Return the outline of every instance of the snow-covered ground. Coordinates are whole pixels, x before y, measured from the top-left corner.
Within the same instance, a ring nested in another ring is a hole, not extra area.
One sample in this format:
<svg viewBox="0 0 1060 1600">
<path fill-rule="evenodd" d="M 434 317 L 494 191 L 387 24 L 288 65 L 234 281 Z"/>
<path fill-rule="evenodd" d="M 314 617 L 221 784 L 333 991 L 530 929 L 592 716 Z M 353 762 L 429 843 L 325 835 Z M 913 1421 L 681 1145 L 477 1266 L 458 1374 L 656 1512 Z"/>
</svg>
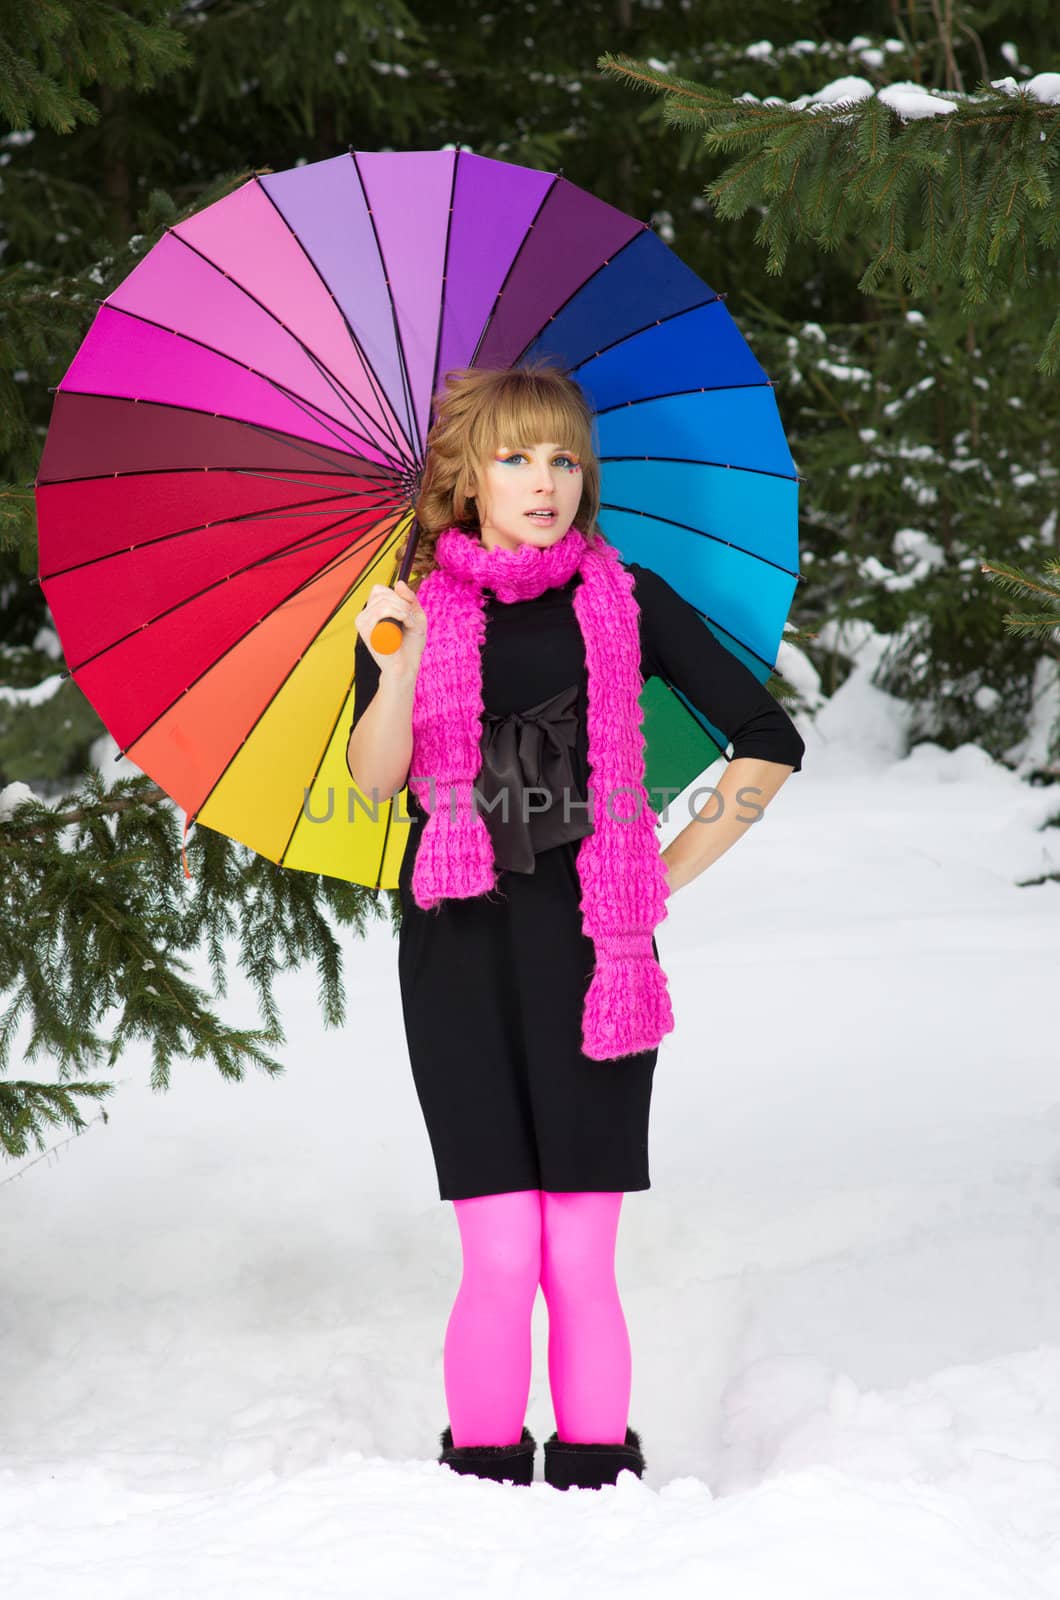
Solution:
<svg viewBox="0 0 1060 1600">
<path fill-rule="evenodd" d="M 1060 862 L 1060 829 L 1040 830 L 1060 791 L 1030 787 L 975 748 L 903 750 L 901 710 L 856 672 L 804 732 L 806 761 L 745 840 L 673 900 L 658 938 L 679 1025 L 661 1048 L 652 1112 L 652 1189 L 624 1200 L 617 1267 L 635 1357 L 631 1421 L 643 1436 L 648 1472 L 597 1492 L 515 1488 L 456 1476 L 435 1462 L 445 1417 L 441 1343 L 460 1268 L 453 1208 L 441 1200 L 403 1046 L 393 941 L 383 922 L 348 948 L 349 1027 L 329 1034 L 318 1019 L 311 971 L 285 980 L 286 1076 L 225 1085 L 208 1066 L 180 1066 L 168 1095 L 151 1093 L 145 1056 L 125 1059 L 110 1116 L 45 1160 L 0 1169 L 2 1412 L 0 1443 L 0 1592 L 22 1600 L 281 1600 L 439 1595 L 775 1600 L 1033 1600 L 1060 1595 L 1060 1066 L 1055 1009 L 1060 941 L 1060 883 L 1015 887 Z M 529 1426 L 540 1442 L 554 1427 L 547 1384 L 545 1304 L 537 1300 Z M 250 992 L 235 984 L 224 1015 L 253 1021 Z"/>
</svg>

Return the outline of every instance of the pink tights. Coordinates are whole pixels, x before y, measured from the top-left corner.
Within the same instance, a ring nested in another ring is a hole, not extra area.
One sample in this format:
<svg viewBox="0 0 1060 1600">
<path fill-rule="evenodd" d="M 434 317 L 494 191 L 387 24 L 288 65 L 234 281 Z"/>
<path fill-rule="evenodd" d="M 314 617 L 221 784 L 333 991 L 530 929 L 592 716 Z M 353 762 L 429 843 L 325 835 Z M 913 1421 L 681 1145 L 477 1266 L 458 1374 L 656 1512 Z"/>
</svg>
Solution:
<svg viewBox="0 0 1060 1600">
<path fill-rule="evenodd" d="M 631 1346 L 616 1283 L 614 1257 L 622 1192 L 569 1193 L 528 1190 L 453 1201 L 461 1238 L 464 1272 L 447 1328 L 444 1349 L 444 1382 L 454 1445 L 511 1444 L 521 1439 L 531 1379 L 531 1314 L 540 1282 L 549 1317 L 548 1369 L 557 1433 L 567 1443 L 625 1442 L 631 1386 Z"/>
</svg>

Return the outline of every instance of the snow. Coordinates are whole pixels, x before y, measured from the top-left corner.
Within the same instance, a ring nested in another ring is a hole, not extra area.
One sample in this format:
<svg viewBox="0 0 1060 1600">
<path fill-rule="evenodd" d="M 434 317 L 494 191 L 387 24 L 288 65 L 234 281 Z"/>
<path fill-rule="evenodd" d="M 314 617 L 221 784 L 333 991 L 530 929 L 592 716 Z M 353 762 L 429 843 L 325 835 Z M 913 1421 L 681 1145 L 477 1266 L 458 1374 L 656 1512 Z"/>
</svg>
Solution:
<svg viewBox="0 0 1060 1600">
<path fill-rule="evenodd" d="M 1050 755 L 1050 745 L 1053 731 L 1060 726 L 1060 663 L 1050 657 L 1044 656 L 1037 662 L 1031 689 L 1031 708 L 1025 736 L 1014 748 L 1006 753 L 1007 757 L 1026 771 L 1048 766 L 1053 759 Z"/>
<path fill-rule="evenodd" d="M 832 81 L 815 91 L 785 103 L 775 96 L 761 103 L 786 104 L 797 110 L 849 105 L 871 98 L 874 94 L 906 121 L 950 113 L 957 109 L 957 101 L 931 92 L 912 82 L 898 82 L 882 87 L 877 92 L 867 78 L 857 75 L 846 75 Z M 756 96 L 746 91 L 738 99 L 750 102 L 756 101 Z"/>
<path fill-rule="evenodd" d="M 750 835 L 674 899 L 657 936 L 679 1024 L 661 1047 L 652 1111 L 652 1189 L 624 1200 L 617 1269 L 635 1358 L 631 1421 L 643 1437 L 648 1472 L 600 1491 L 556 1492 L 539 1480 L 528 1490 L 456 1476 L 435 1461 L 445 1420 L 441 1342 L 460 1271 L 453 1208 L 440 1200 L 402 1038 L 394 940 L 384 921 L 345 941 L 349 1025 L 328 1033 L 318 1020 L 313 973 L 285 974 L 277 986 L 289 1035 L 283 1078 L 227 1083 L 201 1062 L 178 1066 L 168 1095 L 151 1093 L 146 1052 L 128 1053 L 108 1113 L 46 1158 L 7 1164 L 0 1218 L 5 1419 L 0 1452 L 0 1529 L 9 1593 L 21 1600 L 281 1600 L 438 1595 L 763 1600 L 1043 1600 L 1060 1595 L 1060 1128 L 1052 995 L 1060 947 L 1060 883 L 1016 886 L 1060 865 L 1060 790 L 1031 786 L 976 747 L 908 746 L 907 712 L 868 680 L 885 641 L 849 623 L 833 631 L 855 668 L 827 701 L 802 653 L 785 644 L 780 667 L 818 709 L 800 718 L 807 757 Z M 545 1306 L 537 1301 L 528 1424 L 540 1443 L 551 1431 Z M 224 1016 L 254 1025 L 252 991 L 236 974 Z M 929 561 L 929 542 L 908 529 L 903 554 Z M 46 1063 L 21 1064 L 11 1075 L 47 1077 Z M 677 801 L 665 837 L 685 824 Z"/>
<path fill-rule="evenodd" d="M 1046 104 L 1060 104 L 1060 72 L 1044 72 L 1035 75 L 1026 82 L 1025 87 L 1027 91 L 1034 99 Z"/>
<path fill-rule="evenodd" d="M 900 577 L 891 578 L 888 585 L 893 591 L 911 588 L 945 565 L 946 557 L 943 548 L 924 531 L 913 528 L 901 528 L 894 533 L 892 547 L 896 556 L 908 563 Z"/>
<path fill-rule="evenodd" d="M 961 103 L 977 103 L 983 96 L 935 92 L 909 80 L 897 81 L 877 89 L 863 76 L 852 74 L 834 79 L 819 89 L 789 101 L 775 95 L 761 99 L 749 90 L 734 97 L 734 101 L 778 106 L 785 105 L 797 110 L 857 104 L 875 95 L 905 121 L 948 115 L 956 111 Z M 1060 104 L 1060 72 L 1042 72 L 1021 81 L 1010 75 L 992 82 L 992 88 L 1008 95 L 1023 93 L 1042 104 Z M 884 62 L 878 49 L 860 50 L 860 59 L 868 66 L 878 70 Z M 766 60 L 772 55 L 772 48 L 763 42 L 744 51 L 751 59 Z M 900 41 L 884 41 L 884 49 L 891 51 L 905 49 Z M 801 48 L 805 54 L 816 48 L 810 41 L 801 41 Z M 852 40 L 849 49 L 860 44 L 860 40 Z"/>
<path fill-rule="evenodd" d="M 0 820 L 7 820 L 11 818 L 18 806 L 30 801 L 39 801 L 40 797 L 27 785 L 23 782 L 16 780 L 0 789 Z"/>
<path fill-rule="evenodd" d="M 1043 104 L 1060 104 L 1060 72 L 1043 72 L 1021 82 L 1010 76 L 997 80 L 993 80 L 991 86 L 1001 92 L 1011 95 L 1023 92 Z"/>
<path fill-rule="evenodd" d="M 909 81 L 890 84 L 879 91 L 878 98 L 886 104 L 904 120 L 917 120 L 929 117 L 949 114 L 958 109 L 955 101 L 925 90 L 921 85 Z"/>
<path fill-rule="evenodd" d="M 817 368 L 835 379 L 846 382 L 855 382 L 863 386 L 873 383 L 873 373 L 868 369 L 859 367 L 851 363 L 846 365 L 822 359 L 816 362 Z"/>
<path fill-rule="evenodd" d="M 0 684 L 0 700 L 10 704 L 30 707 L 39 706 L 51 698 L 62 687 L 67 675 L 61 672 L 48 676 L 33 685 L 22 688 L 14 688 Z"/>
<path fill-rule="evenodd" d="M 851 75 L 834 80 L 816 92 L 804 95 L 790 102 L 792 108 L 799 109 L 814 105 L 834 105 L 846 102 L 854 102 L 871 97 L 874 91 L 871 83 L 863 77 Z"/>
<path fill-rule="evenodd" d="M 33 648 L 44 653 L 54 660 L 63 660 L 63 650 L 56 630 L 50 622 L 42 625 L 38 630 L 33 642 Z"/>
</svg>

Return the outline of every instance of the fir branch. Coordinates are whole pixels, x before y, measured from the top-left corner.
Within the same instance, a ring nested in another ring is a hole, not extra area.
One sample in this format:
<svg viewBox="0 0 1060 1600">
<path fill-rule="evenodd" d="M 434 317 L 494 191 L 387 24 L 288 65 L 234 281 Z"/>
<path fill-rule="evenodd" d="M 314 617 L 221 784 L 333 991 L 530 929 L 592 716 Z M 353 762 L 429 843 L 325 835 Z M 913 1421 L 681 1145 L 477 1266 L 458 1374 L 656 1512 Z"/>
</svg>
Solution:
<svg viewBox="0 0 1060 1600">
<path fill-rule="evenodd" d="M 100 108 L 78 91 L 82 83 L 144 91 L 191 61 L 169 0 L 140 0 L 138 15 L 107 0 L 78 0 L 72 4 L 53 0 L 36 0 L 29 6 L 22 0 L 0 0 L 0 114 L 17 130 L 41 124 L 68 135 L 78 123 L 98 124 Z"/>
<path fill-rule="evenodd" d="M 1047 179 L 1060 135 L 1060 107 L 1023 92 L 1009 94 L 984 83 L 975 95 L 946 91 L 947 115 L 907 120 L 876 94 L 832 103 L 768 105 L 661 72 L 628 56 L 606 55 L 599 58 L 600 70 L 634 88 L 662 94 L 665 121 L 698 132 L 705 155 L 736 157 L 712 178 L 705 191 L 720 218 L 737 219 L 753 207 L 763 212 L 754 238 L 767 252 L 766 269 L 772 276 L 784 271 L 793 241 L 808 240 L 821 249 L 834 250 L 842 238 L 852 237 L 862 250 L 873 237 L 873 220 L 884 217 L 885 237 L 862 269 L 858 282 L 862 294 L 877 293 L 886 277 L 916 294 L 961 285 L 965 313 L 1040 273 L 1056 273 L 1051 244 L 1060 227 Z M 818 152 L 821 143 L 834 155 L 843 186 L 831 208 L 825 204 L 827 166 Z M 1054 338 L 1039 356 L 1039 371 L 1051 371 L 1057 358 Z"/>
<path fill-rule="evenodd" d="M 980 569 L 996 587 L 1009 594 L 1022 597 L 1042 596 L 1052 603 L 1054 609 L 1036 613 L 1021 611 L 1004 613 L 1002 620 L 1007 630 L 1014 636 L 1038 638 L 1047 641 L 1049 653 L 1060 660 L 1060 583 L 1051 582 L 1046 578 L 1033 576 L 1021 568 L 996 562 L 980 562 Z M 1043 563 L 1044 571 L 1055 578 L 1060 578 L 1060 560 L 1048 556 Z"/>
<path fill-rule="evenodd" d="M 1041 367 L 1043 372 L 1050 375 L 1060 366 L 1060 311 L 1058 311 L 1052 322 L 1046 339 L 1041 358 Z"/>
<path fill-rule="evenodd" d="M 1060 585 L 1052 583 L 1043 578 L 1037 578 L 1017 567 L 998 563 L 980 562 L 980 570 L 991 575 L 997 587 L 1010 594 L 1024 596 L 1035 594 L 1042 595 L 1060 604 Z M 1050 557 L 1043 564 L 1045 571 L 1060 576 L 1060 560 Z M 1060 617 L 1054 619 L 1053 626 L 1060 625 Z"/>
<path fill-rule="evenodd" d="M 224 1078 L 241 1081 L 249 1064 L 274 1075 L 285 1070 L 267 1049 L 285 1040 L 273 989 L 276 974 L 313 961 L 317 969 L 319 1002 L 325 1026 L 342 1026 L 345 1016 L 342 952 L 334 924 L 364 930 L 369 919 L 389 911 L 396 927 L 396 895 L 279 867 L 208 828 L 196 828 L 186 845 L 193 885 L 187 890 L 180 864 L 181 830 L 177 812 L 160 787 L 141 776 L 119 779 L 109 788 L 93 773 L 71 800 L 52 806 L 30 798 L 0 822 L 4 869 L 0 882 L 0 991 L 9 1002 L 0 1017 L 0 1071 L 6 1070 L 17 1030 L 27 1027 L 26 1060 L 48 1052 L 64 1081 L 103 1059 L 111 1068 L 133 1041 L 145 1041 L 152 1051 L 151 1086 L 165 1090 L 177 1060 L 209 1060 Z M 210 997 L 190 980 L 187 956 L 205 945 L 217 993 L 225 992 L 229 940 L 236 939 L 239 965 L 254 986 L 263 1028 L 235 1028 L 219 1020 Z"/>
<path fill-rule="evenodd" d="M 684 99 L 708 106 L 712 104 L 723 106 L 730 103 L 730 98 L 720 91 L 712 90 L 692 81 L 681 78 L 652 67 L 621 52 L 606 52 L 598 58 L 597 65 L 600 70 L 635 87 L 664 92 L 677 100 Z"/>
<path fill-rule="evenodd" d="M 78 1101 L 96 1102 L 113 1092 L 114 1085 L 103 1083 L 81 1083 L 72 1086 L 33 1083 L 20 1080 L 0 1080 L 0 1146 L 10 1158 L 18 1158 L 27 1154 L 32 1140 L 39 1151 L 45 1151 L 45 1130 L 58 1126 L 71 1127 L 76 1135 L 84 1131 L 90 1124 L 81 1114 Z M 101 1109 L 97 1120 L 108 1121 L 107 1110 Z"/>
<path fill-rule="evenodd" d="M 54 834 L 71 824 L 82 822 L 90 824 L 98 818 L 111 816 L 147 805 L 154 805 L 169 799 L 164 790 L 149 780 L 132 780 L 138 787 L 131 793 L 111 793 L 96 804 L 84 800 L 71 810 L 55 812 L 49 808 L 36 809 L 28 802 L 19 808 L 19 815 L 34 818 L 17 827 L 0 823 L 0 839 L 13 840 L 46 834 Z"/>
</svg>

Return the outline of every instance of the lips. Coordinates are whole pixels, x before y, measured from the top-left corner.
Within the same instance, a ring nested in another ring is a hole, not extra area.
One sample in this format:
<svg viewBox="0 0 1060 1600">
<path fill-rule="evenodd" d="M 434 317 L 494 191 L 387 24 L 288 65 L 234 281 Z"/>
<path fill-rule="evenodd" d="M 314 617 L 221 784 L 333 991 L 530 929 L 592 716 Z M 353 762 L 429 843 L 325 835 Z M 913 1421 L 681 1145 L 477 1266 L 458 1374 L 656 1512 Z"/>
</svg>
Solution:
<svg viewBox="0 0 1060 1600">
<path fill-rule="evenodd" d="M 524 514 L 538 521 L 549 520 L 554 520 L 556 515 L 555 509 L 547 511 L 532 511 Z"/>
</svg>

